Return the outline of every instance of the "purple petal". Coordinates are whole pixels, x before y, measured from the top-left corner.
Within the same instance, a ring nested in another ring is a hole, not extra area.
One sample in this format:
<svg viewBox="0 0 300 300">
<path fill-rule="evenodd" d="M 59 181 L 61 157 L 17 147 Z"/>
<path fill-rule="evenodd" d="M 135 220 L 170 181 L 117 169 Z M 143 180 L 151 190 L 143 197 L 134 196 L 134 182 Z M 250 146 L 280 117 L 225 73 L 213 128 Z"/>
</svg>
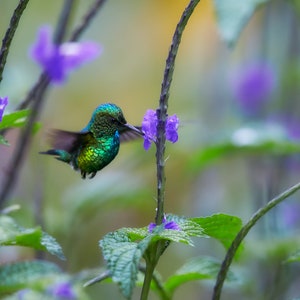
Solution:
<svg viewBox="0 0 300 300">
<path fill-rule="evenodd" d="M 176 114 L 174 114 L 174 115 L 167 118 L 166 125 L 166 139 L 173 143 L 177 142 L 178 140 L 178 133 L 177 133 L 179 125 L 179 120 Z"/>
<path fill-rule="evenodd" d="M 39 30 L 36 42 L 31 49 L 30 54 L 33 60 L 37 62 L 47 73 L 51 80 L 56 83 L 60 84 L 64 82 L 69 72 L 89 61 L 97 57 L 101 53 L 101 48 L 96 44 L 91 42 L 77 43 L 74 42 L 57 45 L 53 44 L 52 39 L 52 33 L 50 27 L 44 26 Z"/>
<path fill-rule="evenodd" d="M 148 150 L 149 149 L 151 145 L 151 141 L 155 141 L 156 139 L 157 118 L 156 111 L 152 110 L 147 110 L 145 115 L 144 116 L 142 124 L 142 130 L 144 134 L 144 146 L 145 150 Z"/>
<path fill-rule="evenodd" d="M 3 115 L 6 105 L 7 107 L 8 101 L 8 97 L 4 97 L 2 99 L 0 96 L 0 123 L 2 120 Z"/>
<path fill-rule="evenodd" d="M 148 227 L 149 234 L 150 232 L 151 234 L 156 226 L 156 224 L 154 223 L 150 223 Z"/>
<path fill-rule="evenodd" d="M 165 229 L 172 230 L 181 230 L 181 229 L 178 224 L 174 221 L 169 221 L 171 222 L 166 222 L 164 226 Z"/>
<path fill-rule="evenodd" d="M 39 30 L 37 36 L 37 38 L 35 44 L 31 47 L 30 52 L 32 59 L 44 67 L 47 65 L 52 56 L 55 51 L 55 47 L 53 43 L 52 42 L 52 32 L 50 27 L 48 26 L 42 26 Z"/>
<path fill-rule="evenodd" d="M 102 50 L 98 44 L 90 42 L 85 42 L 83 43 L 65 43 L 61 45 L 60 49 L 60 53 L 64 58 L 64 68 L 66 68 L 66 70 L 71 70 L 76 68 L 94 59 L 98 56 L 99 56 Z"/>
<path fill-rule="evenodd" d="M 68 282 L 61 282 L 63 283 L 58 283 L 50 287 L 49 290 L 53 296 L 57 297 L 60 299 L 69 299 L 71 300 L 76 299 L 76 296 L 73 290 L 72 285 Z"/>
</svg>

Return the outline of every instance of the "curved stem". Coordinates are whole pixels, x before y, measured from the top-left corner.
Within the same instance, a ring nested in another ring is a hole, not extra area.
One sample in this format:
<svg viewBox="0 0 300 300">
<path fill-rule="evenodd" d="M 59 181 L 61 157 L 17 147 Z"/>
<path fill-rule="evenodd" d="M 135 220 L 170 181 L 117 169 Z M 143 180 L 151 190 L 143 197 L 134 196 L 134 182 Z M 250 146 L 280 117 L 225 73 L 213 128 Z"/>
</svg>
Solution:
<svg viewBox="0 0 300 300">
<path fill-rule="evenodd" d="M 171 45 L 166 62 L 166 65 L 163 78 L 159 102 L 159 107 L 157 110 L 157 116 L 158 120 L 157 129 L 156 155 L 157 175 L 157 207 L 155 220 L 157 225 L 161 224 L 164 216 L 165 178 L 165 168 L 164 170 L 165 162 L 165 127 L 167 115 L 169 92 L 173 76 L 175 65 L 175 61 L 183 32 L 188 21 L 196 6 L 201 0 L 191 0 L 185 9 L 178 24 L 177 25 L 173 37 Z M 146 271 L 142 290 L 141 299 L 146 300 L 148 297 L 150 286 L 154 270 L 160 257 L 165 249 L 165 244 L 163 241 L 159 241 L 150 248 L 148 258 L 146 262 Z"/>
<path fill-rule="evenodd" d="M 300 189 L 300 182 L 285 191 L 281 194 L 274 198 L 270 201 L 263 207 L 258 210 L 243 227 L 237 235 L 227 252 L 227 253 L 219 271 L 212 298 L 214 300 L 219 300 L 221 295 L 222 288 L 228 271 L 230 266 L 239 246 L 250 230 L 256 223 L 259 219 L 263 217 L 266 213 L 278 204 L 293 194 Z"/>
<path fill-rule="evenodd" d="M 0 83 L 2 80 L 2 76 L 6 61 L 9 51 L 10 46 L 16 30 L 18 26 L 20 18 L 21 18 L 22 14 L 26 7 L 29 1 L 30 0 L 20 0 L 20 1 L 14 12 L 12 17 L 10 21 L 10 24 L 6 32 L 2 42 L 2 46 L 0 52 Z"/>
<path fill-rule="evenodd" d="M 196 6 L 201 0 L 191 0 L 187 7 L 186 7 L 176 28 L 173 37 L 166 63 L 162 85 L 159 103 L 159 107 L 157 111 L 158 122 L 157 127 L 156 161 L 157 165 L 157 203 L 156 220 L 156 224 L 161 224 L 162 222 L 164 211 L 165 180 L 165 173 L 164 169 L 165 161 L 164 157 L 165 153 L 165 126 L 167 115 L 169 92 L 173 76 L 175 65 L 175 61 L 183 32 L 188 21 L 194 10 Z"/>
</svg>

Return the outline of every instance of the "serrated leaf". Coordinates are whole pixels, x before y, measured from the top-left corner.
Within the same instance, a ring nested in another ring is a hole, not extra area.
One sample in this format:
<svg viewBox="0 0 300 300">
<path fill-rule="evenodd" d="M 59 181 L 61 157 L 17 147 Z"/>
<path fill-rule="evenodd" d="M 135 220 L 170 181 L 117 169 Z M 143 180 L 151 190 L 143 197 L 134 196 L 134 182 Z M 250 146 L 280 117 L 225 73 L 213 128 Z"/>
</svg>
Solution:
<svg viewBox="0 0 300 300">
<path fill-rule="evenodd" d="M 249 0 L 245 1 L 227 0 L 214 0 L 215 7 L 217 19 L 218 28 L 222 37 L 227 43 L 228 45 L 233 46 L 237 40 L 241 32 L 259 5 L 267 2 L 270 0 Z"/>
<path fill-rule="evenodd" d="M 48 252 L 56 256 L 62 260 L 65 260 L 65 255 L 64 257 L 63 251 L 61 247 L 57 242 L 56 239 L 45 232 L 42 232 L 41 243 Z"/>
<path fill-rule="evenodd" d="M 122 228 L 122 231 L 127 234 L 128 238 L 133 242 L 142 240 L 144 238 L 148 235 L 149 235 L 148 228 L 146 227 L 142 227 L 144 228 Z"/>
<path fill-rule="evenodd" d="M 26 229 L 20 226 L 15 222 L 13 218 L 5 215 L 0 215 L 0 245 L 5 246 L 21 246 L 30 247 L 39 250 L 46 250 L 52 254 L 55 255 L 61 259 L 64 259 L 64 255 L 60 246 L 53 237 L 42 231 L 40 227 Z"/>
<path fill-rule="evenodd" d="M 5 265 L 0 266 L 0 292 L 12 292 L 23 288 L 27 288 L 31 286 L 40 284 L 55 274 L 61 273 L 61 270 L 53 263 L 48 262 L 44 261 L 29 261 L 21 262 Z"/>
<path fill-rule="evenodd" d="M 242 223 L 241 219 L 235 216 L 228 215 L 224 214 L 215 214 L 208 217 L 192 218 L 192 220 L 200 225 L 204 229 L 204 233 L 211 237 L 216 239 L 220 241 L 224 246 L 227 250 L 229 248 L 232 242 L 242 227 Z"/>
<path fill-rule="evenodd" d="M 203 237 L 207 237 L 207 235 L 205 234 L 203 229 L 200 224 L 199 224 L 195 222 L 191 219 L 185 218 L 187 217 L 182 217 L 170 214 L 167 214 L 166 217 L 168 221 L 173 221 L 177 223 L 182 231 L 183 231 L 189 236 Z"/>
<path fill-rule="evenodd" d="M 165 240 L 173 241 L 174 242 L 178 242 L 190 245 L 190 246 L 194 246 L 194 244 L 187 233 L 183 231 L 179 230 L 170 230 L 166 229 L 155 234 L 154 232 L 153 236 L 152 241 Z"/>
<path fill-rule="evenodd" d="M 111 273 L 112 279 L 119 284 L 121 291 L 125 298 L 130 298 L 137 279 L 138 269 L 138 265 L 141 259 L 151 240 L 151 237 L 149 236 L 137 243 L 135 242 L 131 242 L 126 231 L 120 229 L 120 230 L 106 234 L 99 244 L 102 249 L 104 258 Z"/>
<path fill-rule="evenodd" d="M 30 110 L 19 110 L 21 111 L 16 111 L 9 114 L 4 115 L 2 120 L 0 123 L 0 129 L 3 129 L 17 127 L 21 127 L 25 124 L 26 120 L 26 119 L 30 113 Z"/>
<path fill-rule="evenodd" d="M 167 292 L 171 295 L 174 293 L 175 289 L 181 285 L 190 281 L 208 279 L 215 279 L 221 266 L 221 262 L 220 262 L 215 259 L 211 257 L 195 257 L 190 260 L 186 263 L 171 276 L 168 279 L 165 283 L 164 286 Z M 228 274 L 227 280 L 232 281 L 237 279 L 230 270 Z"/>
</svg>

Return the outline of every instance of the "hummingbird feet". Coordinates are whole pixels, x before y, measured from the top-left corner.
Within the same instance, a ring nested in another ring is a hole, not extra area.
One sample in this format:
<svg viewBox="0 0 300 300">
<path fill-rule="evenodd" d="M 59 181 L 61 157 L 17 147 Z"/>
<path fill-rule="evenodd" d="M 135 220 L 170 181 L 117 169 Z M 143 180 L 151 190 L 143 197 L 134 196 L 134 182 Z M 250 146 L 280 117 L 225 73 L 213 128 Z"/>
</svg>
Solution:
<svg viewBox="0 0 300 300">
<path fill-rule="evenodd" d="M 86 175 L 87 173 L 83 171 L 81 171 L 81 175 L 82 179 L 86 179 Z M 93 173 L 89 173 L 91 174 L 88 178 L 90 179 L 94 178 L 97 172 L 91 172 Z"/>
</svg>

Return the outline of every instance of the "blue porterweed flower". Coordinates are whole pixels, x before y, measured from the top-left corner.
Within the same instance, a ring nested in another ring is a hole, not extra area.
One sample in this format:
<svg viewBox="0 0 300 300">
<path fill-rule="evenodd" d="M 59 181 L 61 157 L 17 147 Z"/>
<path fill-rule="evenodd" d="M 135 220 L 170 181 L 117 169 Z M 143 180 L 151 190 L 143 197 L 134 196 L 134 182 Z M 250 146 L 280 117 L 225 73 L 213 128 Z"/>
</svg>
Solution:
<svg viewBox="0 0 300 300">
<path fill-rule="evenodd" d="M 2 121 L 2 117 L 3 117 L 4 110 L 8 103 L 8 97 L 5 97 L 1 98 L 0 96 L 0 122 Z"/>
<path fill-rule="evenodd" d="M 157 133 L 157 125 L 158 121 L 156 111 L 149 109 L 144 116 L 142 124 L 142 130 L 144 134 L 144 146 L 145 150 L 149 149 L 152 141 L 154 142 L 156 141 Z M 167 118 L 166 123 L 166 139 L 173 143 L 177 142 L 178 138 L 178 132 L 177 134 L 179 124 L 179 120 L 175 113 L 174 115 Z"/>
<path fill-rule="evenodd" d="M 42 26 L 39 30 L 35 44 L 32 47 L 30 52 L 32 59 L 38 63 L 42 67 L 49 77 L 54 83 L 60 84 L 64 82 L 68 73 L 85 63 L 96 58 L 100 54 L 101 50 L 100 46 L 92 42 L 84 42 L 80 43 L 76 42 L 67 42 L 60 45 L 55 45 L 52 40 L 52 33 L 50 27 L 46 26 Z"/>
<path fill-rule="evenodd" d="M 239 70 L 235 76 L 233 83 L 233 91 L 238 101 L 241 108 L 245 113 L 250 115 L 258 113 L 269 99 L 275 87 L 276 79 L 275 73 L 273 69 L 270 65 L 265 62 L 260 63 L 253 63 Z"/>
<path fill-rule="evenodd" d="M 48 291 L 49 291 L 51 295 L 59 299 L 64 299 L 73 300 L 77 298 L 72 286 L 69 282 L 59 282 L 49 287 Z"/>
<path fill-rule="evenodd" d="M 173 230 L 181 230 L 181 229 L 178 224 L 174 221 L 167 221 L 166 217 L 164 217 L 162 223 L 164 225 L 164 229 Z M 152 233 L 154 229 L 157 225 L 154 223 L 150 223 L 148 227 L 148 231 L 151 233 Z"/>
</svg>

